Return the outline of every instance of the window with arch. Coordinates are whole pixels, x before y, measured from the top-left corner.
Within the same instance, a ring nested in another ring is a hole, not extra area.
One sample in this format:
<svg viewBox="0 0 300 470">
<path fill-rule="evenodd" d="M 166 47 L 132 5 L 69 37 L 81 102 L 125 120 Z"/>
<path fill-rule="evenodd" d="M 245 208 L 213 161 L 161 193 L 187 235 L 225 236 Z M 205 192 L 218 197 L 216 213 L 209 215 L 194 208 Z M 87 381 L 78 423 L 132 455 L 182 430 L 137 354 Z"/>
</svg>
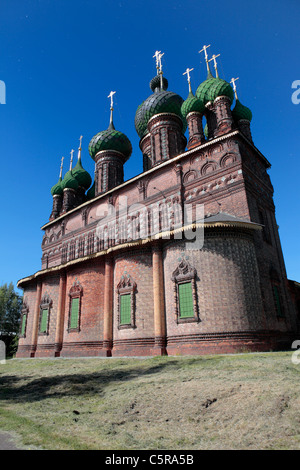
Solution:
<svg viewBox="0 0 300 470">
<path fill-rule="evenodd" d="M 75 280 L 69 292 L 69 304 L 68 327 L 68 332 L 79 332 L 81 323 L 81 308 L 83 291 L 82 287 L 79 282 L 80 281 Z"/>
<path fill-rule="evenodd" d="M 42 297 L 40 305 L 39 330 L 39 335 L 48 335 L 49 333 L 50 312 L 51 310 L 52 305 L 52 301 L 49 295 L 47 293 Z"/>
<path fill-rule="evenodd" d="M 117 287 L 118 301 L 117 300 L 118 318 L 118 329 L 132 328 L 136 328 L 135 319 L 135 306 L 136 298 L 135 300 L 136 292 L 136 284 L 126 272 L 122 277 Z"/>
<path fill-rule="evenodd" d="M 200 322 L 199 316 L 196 286 L 196 280 L 197 272 L 186 259 L 183 259 L 173 273 L 172 278 L 174 285 L 174 295 L 175 317 L 177 323 L 194 322 Z"/>
<path fill-rule="evenodd" d="M 26 336 L 27 322 L 28 318 L 29 308 L 25 299 L 24 299 L 21 311 L 20 331 L 19 337 L 25 338 Z"/>
</svg>

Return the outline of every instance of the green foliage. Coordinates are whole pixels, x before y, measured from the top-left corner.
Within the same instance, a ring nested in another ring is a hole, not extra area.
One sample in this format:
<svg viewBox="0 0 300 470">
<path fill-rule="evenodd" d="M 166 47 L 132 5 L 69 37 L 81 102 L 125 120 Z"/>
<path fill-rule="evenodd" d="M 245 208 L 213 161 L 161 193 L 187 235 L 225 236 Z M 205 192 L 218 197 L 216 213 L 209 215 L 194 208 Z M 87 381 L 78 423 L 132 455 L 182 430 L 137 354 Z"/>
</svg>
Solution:
<svg viewBox="0 0 300 470">
<path fill-rule="evenodd" d="M 0 287 L 0 339 L 5 342 L 6 348 L 7 356 L 12 356 L 15 352 L 17 345 L 17 335 L 19 332 L 22 301 L 22 297 L 16 292 L 12 283 L 8 284 L 10 285 L 5 284 Z"/>
</svg>

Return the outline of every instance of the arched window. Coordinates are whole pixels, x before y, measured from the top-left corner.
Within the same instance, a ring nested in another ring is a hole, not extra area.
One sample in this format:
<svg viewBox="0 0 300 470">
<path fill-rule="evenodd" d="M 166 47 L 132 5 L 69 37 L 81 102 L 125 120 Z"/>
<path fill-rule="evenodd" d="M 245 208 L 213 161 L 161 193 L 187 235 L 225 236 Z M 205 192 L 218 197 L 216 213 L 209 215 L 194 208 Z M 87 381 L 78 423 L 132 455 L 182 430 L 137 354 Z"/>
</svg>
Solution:
<svg viewBox="0 0 300 470">
<path fill-rule="evenodd" d="M 51 310 L 52 305 L 52 301 L 48 294 L 46 292 L 41 300 L 40 307 L 39 330 L 39 335 L 48 335 L 49 333 L 50 312 Z"/>
<path fill-rule="evenodd" d="M 126 272 L 121 278 L 120 282 L 117 286 L 118 302 L 118 329 L 131 328 L 136 328 L 135 319 L 135 304 L 136 288 L 136 284 Z"/>
<path fill-rule="evenodd" d="M 69 292 L 69 305 L 68 328 L 68 332 L 79 332 L 81 323 L 81 310 L 83 290 L 81 285 L 80 285 L 79 281 L 75 280 Z"/>
<path fill-rule="evenodd" d="M 20 331 L 19 337 L 25 338 L 26 336 L 27 322 L 28 318 L 29 308 L 25 299 L 24 298 L 21 312 Z"/>
<path fill-rule="evenodd" d="M 198 304 L 197 300 L 196 281 L 197 272 L 190 264 L 187 260 L 183 259 L 178 266 L 177 269 L 173 272 L 172 279 L 174 283 L 174 295 L 175 317 L 177 323 L 194 322 L 199 322 Z"/>
</svg>

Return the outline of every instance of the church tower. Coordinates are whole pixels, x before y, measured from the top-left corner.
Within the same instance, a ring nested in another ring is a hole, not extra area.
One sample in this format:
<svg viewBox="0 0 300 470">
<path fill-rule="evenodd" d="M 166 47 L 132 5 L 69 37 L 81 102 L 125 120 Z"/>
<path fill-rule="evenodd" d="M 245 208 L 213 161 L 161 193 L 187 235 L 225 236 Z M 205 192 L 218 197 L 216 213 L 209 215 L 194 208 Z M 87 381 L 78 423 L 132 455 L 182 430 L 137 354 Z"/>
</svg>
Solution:
<svg viewBox="0 0 300 470">
<path fill-rule="evenodd" d="M 95 184 L 94 195 L 96 196 L 105 192 L 119 185 L 124 182 L 124 164 L 129 158 L 132 152 L 132 147 L 130 142 L 126 135 L 115 129 L 113 122 L 113 95 L 116 93 L 112 91 L 108 97 L 111 99 L 110 116 L 110 121 L 108 129 L 97 134 L 91 139 L 89 146 L 89 152 L 95 163 Z"/>
</svg>

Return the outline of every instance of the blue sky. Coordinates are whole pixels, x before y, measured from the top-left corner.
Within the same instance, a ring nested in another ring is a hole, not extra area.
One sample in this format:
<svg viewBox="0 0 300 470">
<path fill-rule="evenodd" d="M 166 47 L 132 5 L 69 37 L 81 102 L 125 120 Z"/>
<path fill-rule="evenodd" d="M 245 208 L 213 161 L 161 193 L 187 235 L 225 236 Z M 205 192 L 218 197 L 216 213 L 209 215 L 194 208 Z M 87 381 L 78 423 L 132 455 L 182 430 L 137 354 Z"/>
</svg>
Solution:
<svg viewBox="0 0 300 470">
<path fill-rule="evenodd" d="M 142 171 L 142 157 L 139 147 L 139 139 L 134 127 L 134 118 L 137 107 L 150 94 L 149 81 L 156 73 L 153 55 L 157 49 L 163 52 L 163 71 L 169 82 L 169 89 L 186 98 L 188 91 L 186 79 L 182 74 L 187 67 L 195 69 L 190 75 L 193 92 L 206 77 L 204 58 L 198 52 L 204 44 L 212 44 L 208 54 L 219 54 L 219 72 L 221 77 L 229 81 L 232 77 L 238 77 L 237 90 L 241 102 L 250 107 L 253 113 L 252 132 L 254 143 L 273 165 L 269 172 L 275 191 L 276 214 L 288 277 L 300 281 L 299 228 L 299 181 L 300 166 L 299 143 L 299 124 L 300 106 L 292 103 L 292 83 L 300 78 L 299 30 L 300 4 L 298 0 L 227 0 L 144 1 L 130 0 L 0 0 L 0 79 L 6 83 L 6 105 L 0 105 L 1 206 L 0 257 L 0 283 L 14 281 L 40 270 L 42 233 L 40 227 L 48 220 L 52 207 L 51 187 L 57 182 L 61 156 L 65 157 L 65 172 L 68 166 L 71 148 L 78 149 L 79 135 L 83 135 L 83 165 L 93 175 L 94 163 L 88 153 L 88 143 L 96 133 L 107 128 L 109 123 L 109 91 L 115 91 L 114 127 L 128 135 L 133 147 L 133 154 L 125 166 L 125 179 L 129 179 Z"/>
</svg>

